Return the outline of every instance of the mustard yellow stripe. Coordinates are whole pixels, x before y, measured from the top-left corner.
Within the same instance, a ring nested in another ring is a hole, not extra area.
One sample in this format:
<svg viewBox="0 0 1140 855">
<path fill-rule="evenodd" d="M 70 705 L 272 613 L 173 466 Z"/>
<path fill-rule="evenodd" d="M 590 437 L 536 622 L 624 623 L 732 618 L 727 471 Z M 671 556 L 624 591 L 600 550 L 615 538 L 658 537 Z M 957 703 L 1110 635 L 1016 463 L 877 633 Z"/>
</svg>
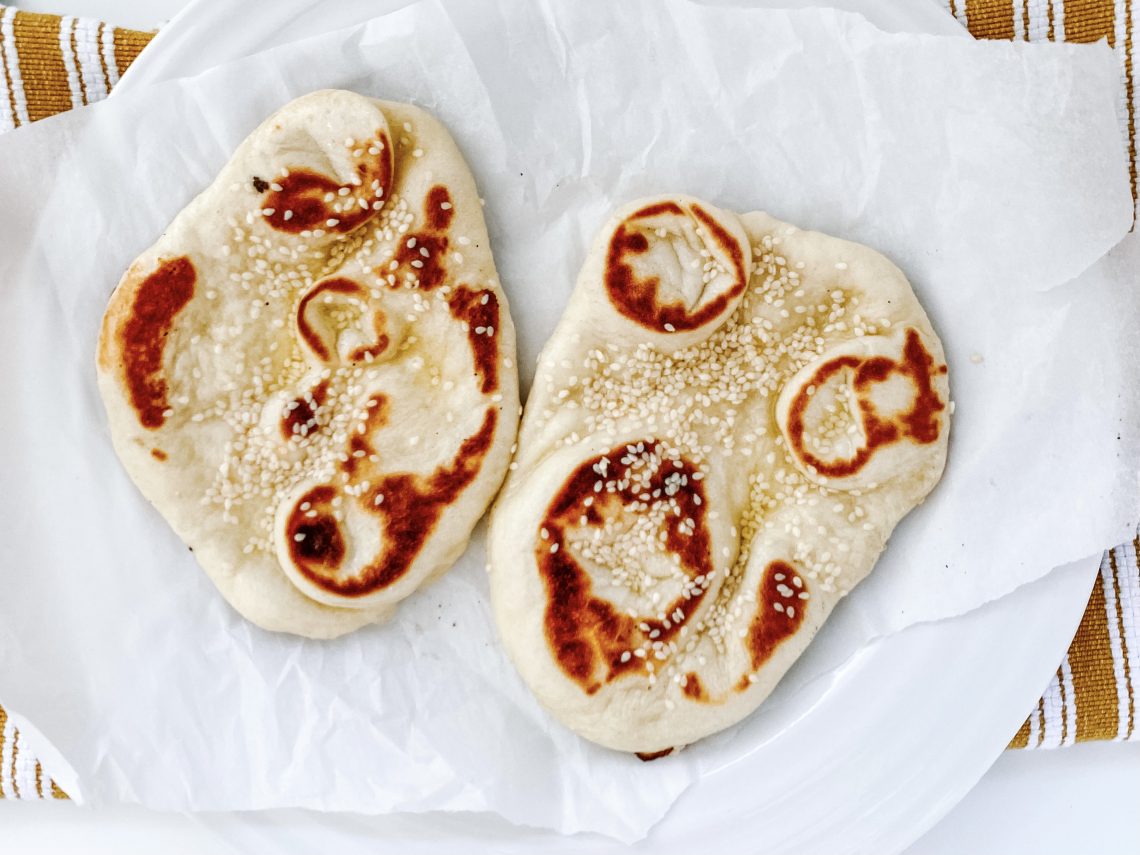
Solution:
<svg viewBox="0 0 1140 855">
<path fill-rule="evenodd" d="M 1053 0 L 1048 0 L 1047 5 L 1048 30 L 1047 35 L 1049 41 L 1055 41 L 1055 21 Z"/>
<path fill-rule="evenodd" d="M 153 37 L 154 34 L 116 28 L 113 32 L 113 40 L 115 52 L 115 61 L 118 72 L 121 77 Z"/>
<path fill-rule="evenodd" d="M 64 800 L 68 800 L 69 796 L 61 789 L 59 787 L 53 779 L 50 783 L 51 795 L 52 799 Z"/>
<path fill-rule="evenodd" d="M 33 122 L 69 109 L 72 105 L 67 74 L 59 41 L 61 16 L 17 11 L 13 24 L 14 34 L 27 104 L 29 120 Z"/>
<path fill-rule="evenodd" d="M 1069 42 L 1089 43 L 1106 37 L 1111 45 L 1115 46 L 1115 0 L 1065 0 L 1065 40 Z"/>
<path fill-rule="evenodd" d="M 1023 40 L 1028 41 L 1030 40 L 1030 30 L 1031 24 L 1029 6 L 1029 0 L 1021 0 L 1022 10 Z"/>
<path fill-rule="evenodd" d="M 1028 717 L 1023 723 L 1007 747 L 1013 749 L 1019 749 L 1026 748 L 1028 744 L 1030 732 L 1030 720 Z"/>
<path fill-rule="evenodd" d="M 1013 0 L 966 0 L 966 14 L 969 31 L 977 38 L 1012 40 L 1015 33 Z"/>
<path fill-rule="evenodd" d="M 1077 715 L 1075 740 L 1082 741 L 1115 738 L 1119 724 L 1116 685 L 1107 617 L 1103 578 L 1098 574 L 1087 607 L 1069 651 Z"/>
<path fill-rule="evenodd" d="M 38 799 L 43 799 L 44 795 L 43 788 L 43 773 L 42 766 L 38 758 L 35 763 L 35 775 L 36 795 Z"/>
</svg>

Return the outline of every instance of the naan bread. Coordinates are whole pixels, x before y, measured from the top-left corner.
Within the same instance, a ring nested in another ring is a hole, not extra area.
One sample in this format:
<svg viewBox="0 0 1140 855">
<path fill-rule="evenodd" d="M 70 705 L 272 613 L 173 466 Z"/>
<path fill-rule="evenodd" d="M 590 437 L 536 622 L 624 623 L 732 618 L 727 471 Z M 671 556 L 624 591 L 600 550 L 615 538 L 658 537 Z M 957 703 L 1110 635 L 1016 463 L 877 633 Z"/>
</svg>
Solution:
<svg viewBox="0 0 1140 855">
<path fill-rule="evenodd" d="M 650 755 L 687 744 L 737 722 L 757 707 L 804 649 L 840 598 L 869 573 L 896 523 L 928 494 L 942 474 L 947 448 L 949 404 L 947 370 L 941 344 L 901 271 L 868 247 L 792 227 L 760 212 L 737 216 L 692 198 L 670 196 L 636 202 L 620 210 L 603 229 L 585 263 L 564 316 L 540 359 L 508 480 L 494 508 L 489 539 L 491 593 L 499 633 L 523 678 L 554 716 L 586 738 L 612 748 Z"/>
<path fill-rule="evenodd" d="M 519 409 L 513 326 L 491 255 L 479 198 L 467 165 L 444 127 L 423 109 L 325 90 L 297 99 L 268 119 L 239 148 L 213 184 L 178 215 L 159 241 L 133 263 L 111 298 L 99 341 L 98 376 L 116 451 L 136 484 L 188 545 L 228 602 L 263 628 L 314 637 L 333 637 L 389 616 L 397 603 L 453 564 L 501 482 L 515 436 Z"/>
</svg>

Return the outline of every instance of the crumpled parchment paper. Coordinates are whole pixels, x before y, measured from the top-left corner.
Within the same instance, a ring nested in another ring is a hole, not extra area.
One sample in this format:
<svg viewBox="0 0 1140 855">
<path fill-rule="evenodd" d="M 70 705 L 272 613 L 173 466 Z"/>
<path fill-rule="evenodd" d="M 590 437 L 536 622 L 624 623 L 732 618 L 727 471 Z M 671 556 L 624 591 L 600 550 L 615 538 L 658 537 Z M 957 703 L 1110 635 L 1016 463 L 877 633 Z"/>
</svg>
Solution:
<svg viewBox="0 0 1140 855">
<path fill-rule="evenodd" d="M 524 383 L 564 304 L 589 241 L 612 207 L 638 195 L 680 190 L 741 211 L 755 209 L 875 246 L 906 270 L 946 345 L 956 408 L 947 476 L 929 500 L 900 526 L 875 573 L 845 602 L 772 701 L 792 704 L 797 686 L 827 671 L 872 637 L 970 610 L 1127 535 L 1137 512 L 1136 392 L 1140 370 L 1130 338 L 1139 312 L 1120 275 L 1097 271 L 1067 285 L 1126 234 L 1132 207 L 1114 108 L 1115 65 L 1107 48 L 993 43 L 880 32 L 855 16 L 832 12 L 707 8 L 681 0 L 495 1 L 457 23 L 441 5 L 424 1 L 354 28 L 299 42 L 47 120 L 0 139 L 0 412 L 0 699 L 32 720 L 72 766 L 88 802 L 124 800 L 176 810 L 236 810 L 291 806 L 362 812 L 453 810 L 495 812 L 518 824 L 639 839 L 694 779 L 705 744 L 651 765 L 592 746 L 552 722 L 523 687 L 498 646 L 488 608 L 481 532 L 449 575 L 405 603 L 393 622 L 330 643 L 266 634 L 236 617 L 122 470 L 112 452 L 94 380 L 95 341 L 105 302 L 125 267 L 209 181 L 252 127 L 290 98 L 329 85 L 418 103 L 436 112 L 454 132 L 484 193 L 494 249 L 519 332 Z M 731 735 L 734 742 L 774 738 L 751 720 Z"/>
</svg>

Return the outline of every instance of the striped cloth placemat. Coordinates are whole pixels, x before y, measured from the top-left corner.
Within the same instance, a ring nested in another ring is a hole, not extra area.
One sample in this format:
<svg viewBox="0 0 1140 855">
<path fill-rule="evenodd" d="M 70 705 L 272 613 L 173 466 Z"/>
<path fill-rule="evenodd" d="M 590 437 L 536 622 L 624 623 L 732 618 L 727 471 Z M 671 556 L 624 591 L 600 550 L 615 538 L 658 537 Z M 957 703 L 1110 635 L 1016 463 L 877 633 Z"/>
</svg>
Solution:
<svg viewBox="0 0 1140 855">
<path fill-rule="evenodd" d="M 1069 650 L 1038 703 L 1009 745 L 1013 748 L 1051 748 L 1089 740 L 1140 740 L 1135 699 L 1140 695 L 1140 564 L 1137 557 L 1140 541 L 1140 529 L 1136 539 L 1105 552 L 1090 600 Z M 1128 151 L 1133 203 L 1138 201 L 1137 166 L 1137 132 L 1138 94 L 1136 90 L 1134 33 L 1140 16 L 1140 0 L 939 0 L 971 34 L 980 39 L 1089 43 L 1105 40 L 1115 53 L 1120 69 L 1118 114 Z"/>
<path fill-rule="evenodd" d="M 1140 533 L 1136 539 L 1106 552 L 1081 624 L 1066 655 L 1048 687 L 1010 743 L 1010 748 L 1050 748 L 1091 740 L 1140 740 L 1135 704 L 1140 669 Z M 103 99 L 154 34 L 117 28 L 96 20 L 25 12 L 0 5 L 0 133 L 54 114 Z M 1133 30 L 1140 11 L 1140 1 L 1106 0 L 941 0 L 951 13 L 978 38 L 1086 42 L 1108 39 L 1121 64 L 1120 118 L 1129 149 L 1133 198 L 1137 198 L 1136 153 L 1136 101 L 1133 80 Z M 18 727 L 0 706 L 0 798 L 68 798 L 22 741 Z"/>
</svg>

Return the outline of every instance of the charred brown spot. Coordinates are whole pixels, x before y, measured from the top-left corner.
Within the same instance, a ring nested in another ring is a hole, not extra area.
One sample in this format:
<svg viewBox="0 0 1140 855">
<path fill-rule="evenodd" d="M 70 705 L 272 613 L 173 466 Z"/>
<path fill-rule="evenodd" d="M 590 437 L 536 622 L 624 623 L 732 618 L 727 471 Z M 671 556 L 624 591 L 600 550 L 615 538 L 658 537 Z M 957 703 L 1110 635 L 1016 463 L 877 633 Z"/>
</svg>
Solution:
<svg viewBox="0 0 1140 855">
<path fill-rule="evenodd" d="M 379 554 L 352 577 L 342 578 L 325 570 L 336 568 L 329 563 L 295 561 L 296 567 L 311 582 L 329 592 L 347 597 L 359 597 L 389 586 L 405 575 L 445 510 L 475 478 L 492 443 L 497 424 L 498 410 L 488 408 L 478 431 L 464 440 L 452 461 L 426 476 L 403 472 L 372 478 L 372 488 L 359 498 L 360 505 L 383 520 L 383 540 Z M 329 502 L 336 491 L 332 486 L 316 488 L 329 491 Z"/>
<path fill-rule="evenodd" d="M 757 598 L 757 609 L 749 629 L 747 640 L 752 673 L 756 672 L 772 655 L 778 646 L 797 631 L 804 620 L 808 601 L 798 596 L 809 592 L 801 574 L 790 563 L 778 560 L 769 563 L 760 582 Z M 736 685 L 737 691 L 745 691 L 751 684 L 750 675 L 746 673 Z"/>
<path fill-rule="evenodd" d="M 325 402 L 329 385 L 327 380 L 322 380 L 314 388 L 304 395 L 293 399 L 285 408 L 280 421 L 281 434 L 287 440 L 303 438 L 319 429 L 319 409 Z"/>
<path fill-rule="evenodd" d="M 671 747 L 655 752 L 636 752 L 636 756 L 641 760 L 647 762 L 655 760 L 672 754 L 677 750 L 675 747 Z"/>
<path fill-rule="evenodd" d="M 294 550 L 297 562 L 318 563 L 325 567 L 334 568 L 341 564 L 345 551 L 344 541 L 340 533 L 338 523 L 334 517 L 319 515 L 315 518 L 297 526 L 294 534 L 303 536 L 303 541 L 295 541 Z"/>
<path fill-rule="evenodd" d="M 946 408 L 933 387 L 934 359 L 924 347 L 917 331 L 908 328 L 901 361 L 879 356 L 873 357 L 841 356 L 824 362 L 794 398 L 789 409 L 788 437 L 795 454 L 824 477 L 835 478 L 850 476 L 861 470 L 879 449 L 906 439 L 922 444 L 930 444 L 938 439 L 941 429 L 939 412 Z M 811 397 L 806 391 L 810 388 L 819 389 L 836 374 L 843 371 L 851 371 L 854 376 L 852 382 L 866 440 L 851 458 L 825 461 L 806 448 L 804 420 Z M 878 413 L 870 397 L 871 387 L 887 380 L 894 375 L 905 377 L 913 384 L 915 396 L 909 410 L 895 416 L 885 417 Z M 946 366 L 941 366 L 937 372 L 946 373 Z"/>
<path fill-rule="evenodd" d="M 450 195 L 446 187 L 435 184 L 424 198 L 424 229 L 403 236 L 394 257 L 399 267 L 397 276 L 401 283 L 409 278 L 418 281 L 418 289 L 430 291 L 444 284 L 447 276 L 446 254 L 450 244 L 447 232 L 454 215 Z"/>
<path fill-rule="evenodd" d="M 636 219 L 649 218 L 665 214 L 684 215 L 683 209 L 675 202 L 664 201 L 649 205 L 638 210 L 632 217 Z"/>
<path fill-rule="evenodd" d="M 425 199 L 425 219 L 429 228 L 435 231 L 445 231 L 451 224 L 454 214 L 453 204 L 448 189 L 441 185 L 435 185 L 430 190 Z"/>
<path fill-rule="evenodd" d="M 690 671 L 685 676 L 685 681 L 682 690 L 684 695 L 690 699 L 696 701 L 708 701 L 708 696 L 697 673 Z"/>
<path fill-rule="evenodd" d="M 724 311 L 730 300 L 742 293 L 747 281 L 742 249 L 736 239 L 712 216 L 696 203 L 691 206 L 692 214 L 707 231 L 709 238 L 730 258 L 734 280 L 732 287 L 691 312 L 682 302 L 661 303 L 658 298 L 659 277 L 638 278 L 630 262 L 631 257 L 648 253 L 650 246 L 649 239 L 639 228 L 650 228 L 644 221 L 656 216 L 667 215 L 685 216 L 684 210 L 674 202 L 663 202 L 643 207 L 616 227 L 607 251 L 604 279 L 611 302 L 622 315 L 651 330 L 675 332 L 691 330 L 706 324 Z"/>
<path fill-rule="evenodd" d="M 269 183 L 257 176 L 253 176 L 252 181 L 252 185 L 255 191 L 255 192 L 262 193 L 266 192 L 269 188 Z"/>
<path fill-rule="evenodd" d="M 263 188 L 258 192 L 267 192 L 262 202 L 263 218 L 276 230 L 293 234 L 316 229 L 344 233 L 354 230 L 376 214 L 375 202 L 383 203 L 390 192 L 394 166 L 392 146 L 386 132 L 380 130 L 374 139 L 360 145 L 365 149 L 380 147 L 376 155 L 367 155 L 355 165 L 360 184 L 341 183 L 325 175 L 303 168 L 291 169 L 286 176 L 275 178 L 272 184 L 262 181 Z M 340 196 L 341 189 L 347 189 L 348 195 Z M 373 190 L 372 183 L 378 181 L 378 189 Z M 345 209 L 338 211 L 333 206 L 338 204 Z M 279 186 L 281 190 L 271 190 L 272 185 Z M 363 199 L 365 206 L 361 206 L 357 199 Z M 254 178 L 255 189 L 260 179 Z M 337 221 L 329 226 L 330 220 Z"/>
<path fill-rule="evenodd" d="M 174 318 L 187 304 L 193 295 L 197 272 L 189 258 L 183 256 L 163 262 L 139 284 L 129 316 L 119 331 L 125 377 L 131 402 L 141 425 L 152 430 L 161 427 L 166 419 L 165 412 L 169 409 L 168 386 L 163 369 L 163 357 L 165 342 L 173 326 Z"/>
<path fill-rule="evenodd" d="M 704 598 L 705 588 L 700 586 L 687 598 L 680 596 L 663 608 L 664 615 L 680 614 L 680 618 L 662 620 L 656 616 L 637 618 L 619 611 L 607 600 L 594 595 L 590 576 L 567 547 L 569 530 L 579 526 L 602 526 L 608 513 L 639 499 L 639 491 L 626 476 L 633 465 L 619 462 L 626 456 L 626 444 L 588 460 L 574 471 L 549 505 L 541 525 L 547 536 L 535 533 L 535 556 L 547 596 L 544 624 L 546 639 L 562 671 L 590 694 L 624 674 L 645 671 L 645 660 L 633 655 L 622 661 L 623 653 L 652 646 L 651 638 L 665 644 L 675 637 Z M 665 547 L 679 558 L 679 565 L 691 578 L 712 576 L 710 536 L 706 524 L 707 504 L 694 467 L 684 459 L 658 468 L 645 489 L 660 496 L 667 493 L 666 478 L 675 473 L 688 479 L 689 487 L 671 495 L 680 509 L 680 515 L 667 515 L 665 525 Z M 594 468 L 605 457 L 609 460 L 606 479 L 620 486 L 613 491 L 594 491 L 599 476 Z M 681 531 L 686 517 L 694 522 L 691 535 Z"/>
<path fill-rule="evenodd" d="M 431 291 L 444 284 L 446 280 L 445 254 L 450 244 L 446 235 L 425 231 L 421 231 L 408 235 L 398 247 L 395 259 L 400 267 L 400 275 L 410 275 L 418 281 L 419 290 Z"/>
<path fill-rule="evenodd" d="M 331 503 L 337 493 L 331 486 L 320 486 L 310 490 L 298 500 L 290 514 L 286 528 L 288 547 L 293 564 L 307 576 L 319 574 L 323 577 L 326 573 L 339 567 L 343 561 L 346 553 L 345 544 L 336 518 L 331 512 Z"/>
<path fill-rule="evenodd" d="M 353 433 L 349 441 L 348 459 L 340 463 L 340 469 L 352 478 L 361 469 L 370 467 L 376 451 L 368 438 L 388 421 L 389 411 L 389 399 L 383 393 L 371 396 L 366 404 L 366 413 L 362 431 Z"/>
<path fill-rule="evenodd" d="M 151 452 L 152 457 L 161 462 L 168 460 L 168 455 L 162 450 L 157 448 L 153 448 Z"/>
<path fill-rule="evenodd" d="M 494 393 L 498 388 L 498 368 L 499 304 L 496 296 L 492 290 L 476 290 L 460 285 L 449 298 L 448 303 L 452 316 L 467 324 L 468 341 L 472 351 L 476 372 L 480 380 L 481 391 L 485 394 Z"/>
</svg>

